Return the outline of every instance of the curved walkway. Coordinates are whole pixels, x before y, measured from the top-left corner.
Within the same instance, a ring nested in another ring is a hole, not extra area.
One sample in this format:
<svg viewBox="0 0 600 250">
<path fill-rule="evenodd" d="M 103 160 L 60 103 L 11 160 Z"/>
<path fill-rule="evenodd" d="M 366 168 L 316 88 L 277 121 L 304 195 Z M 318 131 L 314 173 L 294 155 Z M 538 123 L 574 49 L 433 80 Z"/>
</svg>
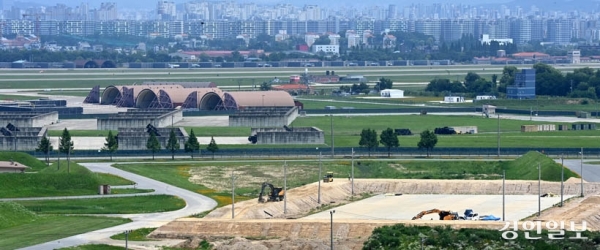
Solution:
<svg viewBox="0 0 600 250">
<path fill-rule="evenodd" d="M 153 189 L 156 191 L 151 194 L 164 194 L 177 196 L 186 201 L 186 207 L 176 211 L 161 213 L 135 214 L 125 215 L 115 215 L 122 217 L 130 218 L 133 222 L 113 227 L 85 233 L 41 244 L 28 247 L 23 249 L 40 250 L 55 249 L 93 243 L 102 243 L 110 241 L 109 237 L 115 234 L 121 233 L 127 230 L 133 230 L 141 228 L 152 228 L 159 227 L 175 219 L 196 214 L 213 209 L 217 204 L 214 200 L 202 195 L 145 177 L 118 169 L 110 166 L 115 163 L 82 163 L 82 165 L 94 172 L 108 173 L 119 176 L 137 183 L 137 188 L 144 189 Z"/>
</svg>

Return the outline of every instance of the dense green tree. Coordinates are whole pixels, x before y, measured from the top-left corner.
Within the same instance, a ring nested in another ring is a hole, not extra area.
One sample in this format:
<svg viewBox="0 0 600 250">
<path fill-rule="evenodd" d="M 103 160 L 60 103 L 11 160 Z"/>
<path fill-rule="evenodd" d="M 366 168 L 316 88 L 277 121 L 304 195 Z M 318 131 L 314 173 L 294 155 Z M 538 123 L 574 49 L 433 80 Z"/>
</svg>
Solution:
<svg viewBox="0 0 600 250">
<path fill-rule="evenodd" d="M 194 132 L 193 129 L 192 129 L 188 138 L 184 146 L 185 152 L 191 153 L 191 157 L 193 160 L 194 156 L 194 152 L 198 151 L 200 148 L 200 146 L 197 137 L 196 137 Z"/>
<path fill-rule="evenodd" d="M 272 89 L 272 87 L 271 83 L 267 82 L 263 82 L 260 86 L 260 90 L 263 91 L 267 91 Z"/>
<path fill-rule="evenodd" d="M 392 156 L 391 155 L 391 148 L 399 147 L 399 140 L 397 135 L 393 129 L 389 128 L 386 128 L 388 129 L 382 131 L 380 135 L 380 142 L 387 148 L 388 152 L 388 157 Z"/>
<path fill-rule="evenodd" d="M 386 89 L 391 89 L 393 85 L 393 83 L 391 79 L 387 79 L 382 77 L 379 80 L 376 84 L 374 88 L 375 90 L 379 92 Z"/>
<path fill-rule="evenodd" d="M 429 130 L 426 130 L 420 133 L 420 140 L 417 145 L 419 149 L 426 149 L 428 158 L 430 155 L 430 150 L 434 148 L 438 141 L 437 136 L 435 133 Z"/>
<path fill-rule="evenodd" d="M 150 132 L 150 136 L 148 139 L 146 146 L 147 149 L 152 152 L 152 158 L 154 161 L 155 157 L 155 153 L 159 151 L 161 148 L 160 142 L 158 140 L 154 132 Z"/>
<path fill-rule="evenodd" d="M 562 73 L 551 66 L 541 63 L 536 63 L 533 67 L 536 73 L 536 95 L 541 95 L 564 96 L 570 92 L 570 85 L 566 83 L 564 75 Z"/>
<path fill-rule="evenodd" d="M 378 147 L 379 146 L 379 142 L 377 138 L 377 133 L 375 130 L 369 129 L 363 129 L 361 132 L 361 137 L 359 142 L 359 146 L 367 148 L 368 150 L 369 158 L 370 156 L 371 150 Z"/>
<path fill-rule="evenodd" d="M 49 151 L 50 153 L 53 149 L 53 147 L 49 139 L 45 136 L 44 135 L 38 144 L 38 146 L 36 149 L 36 151 L 44 153 L 47 165 L 49 165 Z"/>
<path fill-rule="evenodd" d="M 102 149 L 104 151 L 109 152 L 110 156 L 110 160 L 112 161 L 112 156 L 115 151 L 117 151 L 118 147 L 118 141 L 116 137 L 116 136 L 113 135 L 112 131 L 109 131 L 109 132 L 105 140 L 106 140 Z"/>
<path fill-rule="evenodd" d="M 504 66 L 503 71 L 499 82 L 500 84 L 497 91 L 505 93 L 506 91 L 506 87 L 514 84 L 516 74 L 519 70 L 514 66 Z"/>
<path fill-rule="evenodd" d="M 212 153 L 212 158 L 214 161 L 214 154 L 219 150 L 218 146 L 215 141 L 214 139 L 215 138 L 211 136 L 211 140 L 206 149 Z"/>
<path fill-rule="evenodd" d="M 171 151 L 172 155 L 172 160 L 174 160 L 174 155 L 176 151 L 180 149 L 180 144 L 177 137 L 175 132 L 174 129 L 171 129 L 167 143 L 165 147 L 167 150 Z"/>
<path fill-rule="evenodd" d="M 464 93 L 467 91 L 466 90 L 465 86 L 461 83 L 457 81 L 452 82 L 451 83 L 449 79 L 439 79 L 437 78 L 430 81 L 425 90 L 427 91 L 436 92 L 443 92 L 460 93 Z"/>
<path fill-rule="evenodd" d="M 330 45 L 331 43 L 331 42 L 328 35 L 321 35 L 319 38 L 314 41 L 313 45 Z"/>
<path fill-rule="evenodd" d="M 67 154 L 67 159 L 68 173 L 70 173 L 70 155 L 73 151 L 74 149 L 74 145 L 70 135 L 70 132 L 65 127 L 60 138 L 59 139 L 59 152 L 62 153 Z"/>
</svg>

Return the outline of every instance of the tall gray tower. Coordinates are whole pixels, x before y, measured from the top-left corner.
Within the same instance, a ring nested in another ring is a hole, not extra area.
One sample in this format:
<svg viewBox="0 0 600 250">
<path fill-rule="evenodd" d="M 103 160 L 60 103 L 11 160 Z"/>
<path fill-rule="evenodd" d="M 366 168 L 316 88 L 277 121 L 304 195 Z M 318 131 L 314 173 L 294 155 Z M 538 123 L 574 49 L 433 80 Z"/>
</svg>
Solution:
<svg viewBox="0 0 600 250">
<path fill-rule="evenodd" d="M 388 19 L 396 19 L 397 17 L 397 12 L 396 5 L 390 4 L 388 8 L 387 20 Z"/>
</svg>

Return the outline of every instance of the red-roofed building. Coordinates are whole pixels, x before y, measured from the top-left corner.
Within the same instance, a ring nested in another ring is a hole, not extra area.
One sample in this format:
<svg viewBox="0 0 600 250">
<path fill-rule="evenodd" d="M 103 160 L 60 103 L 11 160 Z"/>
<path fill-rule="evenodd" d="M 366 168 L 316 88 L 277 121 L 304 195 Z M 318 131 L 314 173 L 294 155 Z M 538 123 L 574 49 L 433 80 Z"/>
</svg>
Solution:
<svg viewBox="0 0 600 250">
<path fill-rule="evenodd" d="M 538 52 L 522 52 L 518 53 L 512 54 L 512 57 L 518 59 L 535 59 L 539 60 L 542 59 L 546 59 L 550 58 L 550 55 L 544 53 Z"/>
</svg>

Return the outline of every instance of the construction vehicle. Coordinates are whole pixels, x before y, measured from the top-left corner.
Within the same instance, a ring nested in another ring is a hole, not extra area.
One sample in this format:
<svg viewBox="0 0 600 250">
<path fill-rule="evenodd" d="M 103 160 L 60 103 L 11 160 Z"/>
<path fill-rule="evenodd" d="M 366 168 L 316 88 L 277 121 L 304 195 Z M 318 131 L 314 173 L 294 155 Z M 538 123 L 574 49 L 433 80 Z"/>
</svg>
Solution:
<svg viewBox="0 0 600 250">
<path fill-rule="evenodd" d="M 459 217 L 458 213 L 450 211 L 441 210 L 437 209 L 433 209 L 429 210 L 423 211 L 418 214 L 412 218 L 412 220 L 416 220 L 422 218 L 424 215 L 437 213 L 439 216 L 440 220 L 457 220 L 460 218 Z"/>
<path fill-rule="evenodd" d="M 285 191 L 281 188 L 274 187 L 271 183 L 263 182 L 261 188 L 258 201 L 261 203 L 271 201 L 275 202 L 283 200 L 285 195 Z M 267 199 L 263 198 L 264 193 L 265 195 L 265 190 L 266 186 L 270 188 L 270 190 L 267 194 Z"/>
<path fill-rule="evenodd" d="M 328 173 L 324 176 L 323 177 L 323 182 L 333 182 L 333 172 L 326 172 Z"/>
<path fill-rule="evenodd" d="M 464 217 L 462 216 L 459 217 L 459 219 L 464 220 L 479 220 L 479 216 L 478 213 L 474 213 L 472 209 L 466 209 L 464 213 Z"/>
</svg>

